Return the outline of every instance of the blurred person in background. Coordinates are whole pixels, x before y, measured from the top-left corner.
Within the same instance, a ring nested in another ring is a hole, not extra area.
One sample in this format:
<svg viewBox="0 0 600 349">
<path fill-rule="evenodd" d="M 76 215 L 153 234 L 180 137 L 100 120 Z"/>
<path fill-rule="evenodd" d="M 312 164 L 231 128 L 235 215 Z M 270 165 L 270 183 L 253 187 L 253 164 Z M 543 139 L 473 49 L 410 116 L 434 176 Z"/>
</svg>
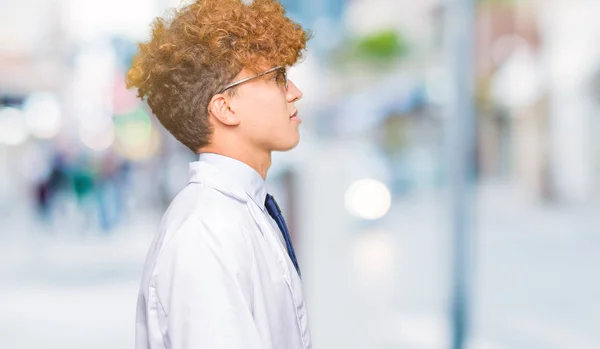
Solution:
<svg viewBox="0 0 600 349">
<path fill-rule="evenodd" d="M 136 349 L 170 348 L 174 349 L 195 348 L 311 348 L 311 340 L 299 269 L 285 221 L 273 197 L 268 195 L 265 182 L 273 151 L 288 151 L 299 143 L 299 119 L 295 104 L 303 95 L 293 82 L 287 80 L 286 68 L 295 64 L 301 57 L 309 36 L 300 25 L 286 17 L 283 7 L 275 0 L 242 1 L 238 0 L 199 0 L 175 12 L 172 20 L 156 19 L 150 41 L 141 45 L 128 76 L 128 87 L 137 87 L 139 97 L 145 99 L 161 123 L 177 140 L 199 155 L 198 161 L 191 163 L 189 184 L 174 199 L 164 216 L 147 258 L 138 301 L 136 335 Z"/>
<path fill-rule="evenodd" d="M 50 219 L 51 217 L 55 199 L 59 191 L 66 190 L 69 184 L 69 177 L 67 173 L 64 157 L 59 154 L 55 154 L 48 176 L 39 181 L 36 185 L 35 191 L 36 203 L 38 213 L 42 219 Z"/>
<path fill-rule="evenodd" d="M 98 174 L 96 180 L 97 184 L 96 197 L 101 228 L 104 233 L 109 233 L 118 223 L 124 213 L 125 207 L 123 203 L 123 193 L 127 187 L 126 185 L 129 166 L 128 160 L 118 158 L 113 154 L 110 154 L 100 159 Z"/>
</svg>

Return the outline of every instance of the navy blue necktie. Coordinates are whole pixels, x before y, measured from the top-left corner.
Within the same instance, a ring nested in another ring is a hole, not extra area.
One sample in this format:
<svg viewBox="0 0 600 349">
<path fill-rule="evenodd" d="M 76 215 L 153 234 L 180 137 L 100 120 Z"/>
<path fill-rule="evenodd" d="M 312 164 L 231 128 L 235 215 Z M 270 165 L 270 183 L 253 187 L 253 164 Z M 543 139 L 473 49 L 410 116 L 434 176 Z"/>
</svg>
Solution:
<svg viewBox="0 0 600 349">
<path fill-rule="evenodd" d="M 301 274 L 296 257 L 292 244 L 291 238 L 283 216 L 279 207 L 272 195 L 267 194 L 265 206 L 269 214 L 276 222 L 281 231 L 285 241 L 288 254 L 295 267 L 299 275 L 301 278 Z"/>
</svg>

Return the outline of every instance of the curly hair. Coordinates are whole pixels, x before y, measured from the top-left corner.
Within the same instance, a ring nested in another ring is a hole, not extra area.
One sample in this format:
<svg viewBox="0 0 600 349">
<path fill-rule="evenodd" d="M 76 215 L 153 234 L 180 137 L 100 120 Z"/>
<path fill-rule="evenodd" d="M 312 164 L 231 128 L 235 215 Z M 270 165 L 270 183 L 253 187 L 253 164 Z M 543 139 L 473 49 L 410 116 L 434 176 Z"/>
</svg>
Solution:
<svg viewBox="0 0 600 349">
<path fill-rule="evenodd" d="M 272 66 L 292 66 L 301 58 L 310 34 L 299 25 L 285 16 L 285 10 L 277 0 L 256 0 L 248 6 L 240 0 L 198 0 L 174 12 L 171 21 L 157 17 L 152 24 L 152 33 L 150 41 L 140 45 L 126 79 L 128 88 L 137 87 L 139 99 L 146 99 L 149 106 L 160 122 L 175 138 L 195 153 L 210 143 L 212 131 L 208 116 L 208 105 L 212 97 L 221 87 L 230 82 L 243 68 L 255 73 Z"/>
</svg>

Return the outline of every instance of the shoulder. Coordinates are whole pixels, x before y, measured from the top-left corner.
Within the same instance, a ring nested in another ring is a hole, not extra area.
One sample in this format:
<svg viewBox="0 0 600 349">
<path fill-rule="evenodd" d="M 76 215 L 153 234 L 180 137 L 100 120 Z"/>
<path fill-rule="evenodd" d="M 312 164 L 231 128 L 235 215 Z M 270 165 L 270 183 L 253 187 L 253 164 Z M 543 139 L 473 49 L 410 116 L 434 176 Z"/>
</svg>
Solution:
<svg viewBox="0 0 600 349">
<path fill-rule="evenodd" d="M 161 223 L 161 230 L 176 231 L 185 225 L 194 224 L 198 226 L 225 228 L 229 228 L 234 229 L 240 226 L 244 226 L 250 217 L 248 209 L 245 202 L 233 197 L 227 195 L 215 189 L 199 183 L 189 183 L 185 188 L 181 190 L 171 203 L 163 216 Z M 173 238 L 175 236 L 168 236 L 165 240 Z"/>
<path fill-rule="evenodd" d="M 159 260 L 174 258 L 183 249 L 192 249 L 190 256 L 198 256 L 198 258 L 222 258 L 233 264 L 242 263 L 248 263 L 252 258 L 248 234 L 252 228 L 253 220 L 245 203 L 202 184 L 189 183 L 177 196 L 170 205 L 161 222 L 161 229 L 164 235 L 163 243 L 160 249 Z M 199 253 L 193 253 L 194 249 Z"/>
<path fill-rule="evenodd" d="M 210 218 L 228 218 L 227 221 L 233 221 L 243 218 L 248 213 L 246 202 L 237 198 L 200 183 L 189 183 L 172 201 L 163 218 L 163 223 L 167 223 L 173 220 L 177 220 L 183 218 L 194 218 L 205 221 Z"/>
<path fill-rule="evenodd" d="M 226 290 L 234 285 L 243 292 L 245 299 L 250 299 L 253 281 L 255 260 L 254 251 L 248 238 L 252 219 L 249 214 L 244 215 L 246 204 L 225 196 L 212 188 L 200 185 L 187 186 L 174 200 L 161 223 L 164 237 L 156 256 L 154 267 L 149 275 L 151 286 L 157 291 L 157 297 L 164 306 L 166 312 L 170 313 L 171 304 L 174 299 L 178 302 L 198 302 L 199 293 Z"/>
</svg>

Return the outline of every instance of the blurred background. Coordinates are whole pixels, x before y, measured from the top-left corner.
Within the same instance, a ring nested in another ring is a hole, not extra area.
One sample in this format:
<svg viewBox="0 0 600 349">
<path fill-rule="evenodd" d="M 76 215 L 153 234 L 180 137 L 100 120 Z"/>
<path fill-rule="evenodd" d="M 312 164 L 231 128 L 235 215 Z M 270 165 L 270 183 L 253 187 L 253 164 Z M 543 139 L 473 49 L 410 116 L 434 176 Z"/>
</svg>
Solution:
<svg viewBox="0 0 600 349">
<path fill-rule="evenodd" d="M 300 106 L 302 143 L 291 153 L 275 154 L 268 181 L 290 224 L 301 264 L 315 348 L 365 348 L 458 349 L 456 337 L 464 332 L 464 349 L 599 349 L 600 341 L 600 169 L 600 2 L 595 0 L 480 0 L 476 2 L 432 0 L 281 0 L 290 16 L 315 33 L 305 60 L 290 70 L 290 76 L 305 94 Z M 0 4 L 0 339 L 2 348 L 117 348 L 133 348 L 136 297 L 145 256 L 162 214 L 175 194 L 187 183 L 188 163 L 197 157 L 166 133 L 146 106 L 123 83 L 138 42 L 148 39 L 150 22 L 180 0 L 2 0 Z"/>
</svg>

